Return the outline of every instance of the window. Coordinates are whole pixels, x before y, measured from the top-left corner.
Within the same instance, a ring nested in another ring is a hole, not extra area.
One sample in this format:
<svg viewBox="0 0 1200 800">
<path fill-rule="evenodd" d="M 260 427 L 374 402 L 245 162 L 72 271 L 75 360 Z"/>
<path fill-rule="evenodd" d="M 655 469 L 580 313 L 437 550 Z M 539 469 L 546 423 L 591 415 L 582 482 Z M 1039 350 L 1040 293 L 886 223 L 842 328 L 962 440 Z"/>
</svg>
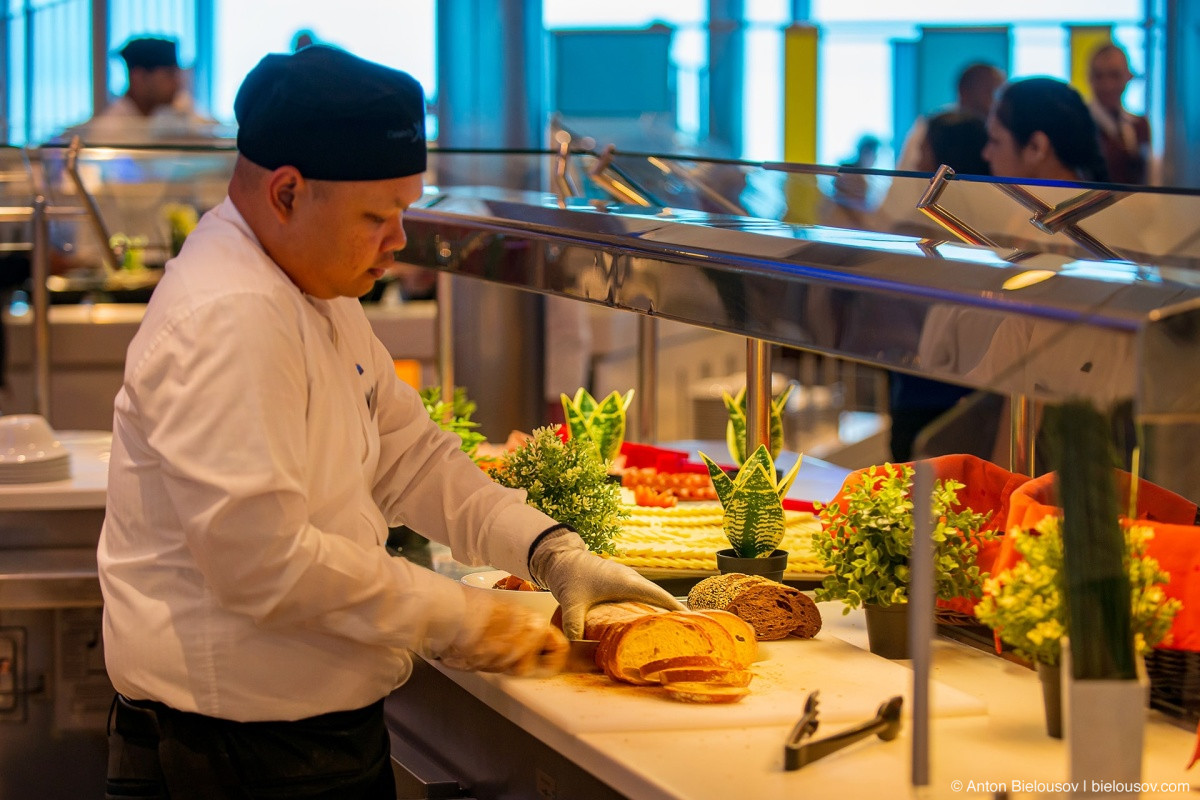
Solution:
<svg viewBox="0 0 1200 800">
<path fill-rule="evenodd" d="M 268 53 L 289 51 L 294 35 L 301 30 L 310 30 L 317 41 L 343 47 L 362 57 L 409 72 L 423 85 L 427 98 L 436 96 L 434 0 L 410 0 L 388 3 L 370 0 L 256 0 L 247 3 L 235 0 L 215 0 L 215 51 L 213 55 L 213 115 L 222 122 L 234 122 L 233 103 L 237 90 L 246 74 Z"/>
</svg>

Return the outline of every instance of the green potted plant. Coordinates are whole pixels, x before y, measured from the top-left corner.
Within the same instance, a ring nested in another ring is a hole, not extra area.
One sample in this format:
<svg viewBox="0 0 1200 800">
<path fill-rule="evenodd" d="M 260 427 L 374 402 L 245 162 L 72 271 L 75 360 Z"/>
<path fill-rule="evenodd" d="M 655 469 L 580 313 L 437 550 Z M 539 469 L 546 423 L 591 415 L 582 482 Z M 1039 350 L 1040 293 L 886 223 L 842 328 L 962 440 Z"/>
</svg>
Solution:
<svg viewBox="0 0 1200 800">
<path fill-rule="evenodd" d="M 729 417 L 726 429 L 726 439 L 731 457 L 736 465 L 741 465 L 746 461 L 747 428 L 746 390 L 744 386 L 734 398 L 723 392 L 722 397 Z M 782 450 L 784 437 L 783 433 L 782 412 L 795 385 L 790 385 L 782 393 L 771 401 L 769 412 L 769 451 L 772 458 L 777 458 Z"/>
<path fill-rule="evenodd" d="M 455 387 L 451 403 L 442 399 L 440 386 L 422 388 L 419 393 L 423 405 L 430 418 L 442 428 L 459 436 L 462 450 L 474 460 L 478 447 L 486 438 L 476 430 L 478 424 L 470 419 L 477 405 L 468 399 L 464 387 Z M 388 545 L 412 559 L 428 565 L 428 539 L 408 526 L 400 525 L 389 529 Z"/>
<path fill-rule="evenodd" d="M 567 428 L 572 439 L 590 440 L 595 443 L 601 458 L 606 462 L 612 462 L 619 453 L 625 436 L 627 410 L 632 401 L 633 389 L 622 396 L 614 390 L 599 403 L 581 386 L 573 398 L 568 398 L 564 393 L 561 397 Z"/>
<path fill-rule="evenodd" d="M 563 442 L 553 427 L 538 428 L 520 447 L 506 454 L 499 465 L 488 470 L 489 475 L 501 485 L 526 490 L 526 503 L 539 509 L 557 521 L 571 526 L 593 552 L 615 554 L 614 540 L 626 515 L 620 505 L 620 487 L 608 481 L 606 465 L 592 440 L 574 437 Z"/>
<path fill-rule="evenodd" d="M 1015 528 L 1008 534 L 1023 559 L 1013 567 L 984 580 L 984 598 L 975 608 L 980 621 L 994 630 L 1001 641 L 1011 647 L 1014 654 L 1034 664 L 1042 682 L 1048 734 L 1056 739 L 1062 736 L 1060 680 L 1061 642 L 1067 630 L 1063 602 L 1064 586 L 1062 531 L 1060 517 L 1049 515 L 1037 523 L 1032 532 Z M 1144 656 L 1169 635 L 1173 619 L 1181 606 L 1179 601 L 1167 597 L 1162 587 L 1170 579 L 1155 559 L 1147 555 L 1147 544 L 1154 534 L 1148 527 L 1131 526 L 1125 529 L 1126 563 L 1131 591 L 1131 617 L 1136 651 Z"/>
<path fill-rule="evenodd" d="M 853 473 L 834 500 L 816 507 L 823 531 L 812 536 L 817 557 L 830 572 L 816 592 L 817 601 L 843 600 L 845 613 L 861 606 L 865 609 L 871 651 L 889 658 L 907 658 L 907 610 L 910 554 L 913 540 L 912 466 L 887 464 Z M 939 599 L 978 598 L 981 588 L 980 571 L 975 562 L 979 543 L 993 535 L 981 530 L 990 515 L 958 508 L 958 493 L 964 485 L 954 479 L 938 479 L 933 486 L 932 505 L 936 595 Z"/>
<path fill-rule="evenodd" d="M 437 386 L 430 386 L 419 391 L 423 405 L 433 421 L 445 430 L 455 433 L 462 440 L 461 449 L 468 455 L 474 458 L 479 445 L 485 441 L 486 437 L 477 431 L 478 423 L 470 419 L 476 409 L 476 403 L 467 399 L 464 387 L 455 387 L 451 401 L 447 402 L 441 398 L 441 389 Z"/>
<path fill-rule="evenodd" d="M 721 573 L 737 572 L 762 575 L 780 582 L 786 569 L 788 553 L 777 548 L 787 528 L 782 501 L 794 481 L 801 463 L 799 458 L 787 475 L 779 480 L 772 458 L 765 445 L 760 445 L 742 465 L 733 479 L 706 454 L 700 454 L 707 467 L 724 512 L 723 528 L 732 548 L 717 551 L 718 567 Z"/>
</svg>

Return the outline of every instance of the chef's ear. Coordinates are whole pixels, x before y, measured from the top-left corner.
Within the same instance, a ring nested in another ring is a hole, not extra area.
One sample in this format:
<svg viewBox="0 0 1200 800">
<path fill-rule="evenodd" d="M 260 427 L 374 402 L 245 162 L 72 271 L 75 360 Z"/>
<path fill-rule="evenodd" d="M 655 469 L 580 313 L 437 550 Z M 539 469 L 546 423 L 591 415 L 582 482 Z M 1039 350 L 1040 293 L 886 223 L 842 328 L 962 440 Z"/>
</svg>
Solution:
<svg viewBox="0 0 1200 800">
<path fill-rule="evenodd" d="M 267 182 L 268 201 L 273 213 L 280 223 L 287 222 L 294 212 L 297 194 L 304 183 L 304 179 L 297 169 L 291 166 L 283 166 L 273 171 Z"/>
</svg>

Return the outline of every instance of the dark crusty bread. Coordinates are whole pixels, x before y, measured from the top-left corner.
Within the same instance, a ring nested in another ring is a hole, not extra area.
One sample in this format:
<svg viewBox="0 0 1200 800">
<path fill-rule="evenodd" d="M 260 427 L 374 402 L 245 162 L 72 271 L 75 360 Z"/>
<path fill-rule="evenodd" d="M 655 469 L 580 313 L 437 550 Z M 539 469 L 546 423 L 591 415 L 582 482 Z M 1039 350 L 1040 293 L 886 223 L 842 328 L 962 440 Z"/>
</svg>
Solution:
<svg viewBox="0 0 1200 800">
<path fill-rule="evenodd" d="M 799 621 L 795 628 L 791 631 L 790 635 L 806 639 L 815 637 L 822 627 L 823 621 L 815 602 L 807 595 L 798 592 L 799 603 Z"/>
<path fill-rule="evenodd" d="M 751 625 L 758 640 L 777 640 L 792 634 L 807 639 L 816 635 L 821 626 L 821 616 L 813 601 L 795 588 L 771 581 L 760 576 L 750 576 L 738 573 L 729 573 L 708 578 L 698 583 L 689 594 L 688 601 L 692 610 L 717 609 L 733 613 Z"/>
<path fill-rule="evenodd" d="M 778 584 L 771 586 L 759 584 L 748 587 L 737 594 L 727 610 L 743 619 L 752 626 L 758 639 L 764 641 L 783 639 L 796 627 L 800 617 L 799 602 L 795 598 L 798 592 Z"/>
</svg>

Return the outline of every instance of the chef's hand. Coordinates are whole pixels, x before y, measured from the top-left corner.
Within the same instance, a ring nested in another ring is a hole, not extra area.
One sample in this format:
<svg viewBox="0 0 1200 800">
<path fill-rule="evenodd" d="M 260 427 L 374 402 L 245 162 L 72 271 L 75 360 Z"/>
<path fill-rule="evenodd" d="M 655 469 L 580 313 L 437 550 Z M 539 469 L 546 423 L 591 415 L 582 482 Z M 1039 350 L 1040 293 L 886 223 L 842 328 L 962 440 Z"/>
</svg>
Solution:
<svg viewBox="0 0 1200 800">
<path fill-rule="evenodd" d="M 483 624 L 464 631 L 438 658 L 448 666 L 463 670 L 506 673 L 519 676 L 556 674 L 564 668 L 567 654 L 567 642 L 560 632 L 532 610 L 486 597 L 471 596 L 469 613 L 483 615 Z"/>
<path fill-rule="evenodd" d="M 644 578 L 631 568 L 591 553 L 576 532 L 564 528 L 551 533 L 536 546 L 529 562 L 530 573 L 537 582 L 550 590 L 562 608 L 563 630 L 569 640 L 583 639 L 586 614 L 593 606 L 608 602 L 642 602 L 672 610 L 684 610 L 683 606 L 668 592 Z"/>
</svg>

